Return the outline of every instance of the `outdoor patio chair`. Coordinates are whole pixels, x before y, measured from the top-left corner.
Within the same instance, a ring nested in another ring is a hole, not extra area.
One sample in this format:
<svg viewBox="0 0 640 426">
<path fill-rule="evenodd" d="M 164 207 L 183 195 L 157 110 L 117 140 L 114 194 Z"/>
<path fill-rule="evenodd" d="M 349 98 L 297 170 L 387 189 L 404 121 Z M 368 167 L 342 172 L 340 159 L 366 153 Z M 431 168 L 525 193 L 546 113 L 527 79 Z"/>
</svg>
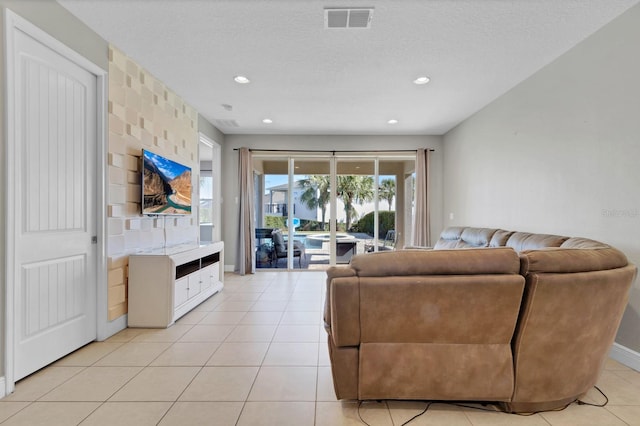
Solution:
<svg viewBox="0 0 640 426">
<path fill-rule="evenodd" d="M 391 247 L 395 248 L 396 240 L 396 234 L 395 230 L 388 230 L 385 237 L 383 245 L 385 248 L 388 244 Z"/>
<path fill-rule="evenodd" d="M 278 267 L 278 260 L 281 258 L 287 258 L 288 255 L 287 244 L 284 240 L 281 230 L 275 229 L 271 234 L 274 247 L 273 256 L 273 261 L 275 262 L 275 266 Z M 294 241 L 294 250 L 293 257 L 298 257 L 299 263 L 300 268 L 302 268 L 302 259 L 304 256 L 306 260 L 306 258 L 304 245 L 298 241 Z"/>
</svg>

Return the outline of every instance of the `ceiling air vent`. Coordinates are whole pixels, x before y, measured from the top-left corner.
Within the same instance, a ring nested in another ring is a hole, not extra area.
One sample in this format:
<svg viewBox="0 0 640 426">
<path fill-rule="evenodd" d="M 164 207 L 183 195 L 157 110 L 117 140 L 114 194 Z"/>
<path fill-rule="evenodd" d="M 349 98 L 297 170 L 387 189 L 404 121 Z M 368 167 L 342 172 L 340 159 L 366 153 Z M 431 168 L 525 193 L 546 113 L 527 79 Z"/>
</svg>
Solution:
<svg viewBox="0 0 640 426">
<path fill-rule="evenodd" d="M 373 15 L 374 8 L 326 8 L 324 18 L 326 29 L 365 28 L 370 28 L 372 15 Z"/>
<path fill-rule="evenodd" d="M 217 127 L 227 127 L 227 128 L 231 127 L 235 127 L 235 128 L 239 127 L 239 125 L 236 120 L 232 119 L 215 119 L 213 124 Z"/>
</svg>

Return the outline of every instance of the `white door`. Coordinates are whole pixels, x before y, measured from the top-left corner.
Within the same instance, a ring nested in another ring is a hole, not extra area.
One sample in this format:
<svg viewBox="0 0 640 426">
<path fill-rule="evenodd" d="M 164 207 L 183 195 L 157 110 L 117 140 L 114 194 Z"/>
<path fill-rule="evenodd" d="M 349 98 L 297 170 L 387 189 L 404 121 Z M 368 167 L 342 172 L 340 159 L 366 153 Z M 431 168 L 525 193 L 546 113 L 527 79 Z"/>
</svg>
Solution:
<svg viewBox="0 0 640 426">
<path fill-rule="evenodd" d="M 8 156 L 13 171 L 9 181 L 9 209 L 13 210 L 9 220 L 13 225 L 13 261 L 14 329 L 14 380 L 19 379 L 71 352 L 96 338 L 96 246 L 92 239 L 96 234 L 96 207 L 97 77 L 16 27 L 13 36 L 13 54 L 8 58 L 13 71 L 9 86 L 14 129 Z"/>
</svg>

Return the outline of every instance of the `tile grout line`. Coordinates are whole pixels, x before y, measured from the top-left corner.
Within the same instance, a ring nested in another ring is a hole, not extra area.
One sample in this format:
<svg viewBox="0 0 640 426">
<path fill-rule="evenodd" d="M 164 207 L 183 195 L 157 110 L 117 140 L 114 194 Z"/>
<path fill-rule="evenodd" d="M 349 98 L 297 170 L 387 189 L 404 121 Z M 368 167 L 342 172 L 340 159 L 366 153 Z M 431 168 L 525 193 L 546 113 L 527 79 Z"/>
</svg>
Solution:
<svg viewBox="0 0 640 426">
<path fill-rule="evenodd" d="M 261 369 L 268 352 L 271 346 L 271 344 L 275 335 L 275 330 L 273 335 L 262 358 L 260 365 L 252 382 L 244 401 L 243 401 L 241 409 L 236 420 L 235 425 L 237 426 L 243 414 L 250 394 L 256 382 Z M 276 331 L 282 319 L 282 313 L 276 326 Z M 264 290 L 261 293 L 262 296 L 264 294 Z M 248 313 L 252 311 L 247 311 Z"/>
</svg>

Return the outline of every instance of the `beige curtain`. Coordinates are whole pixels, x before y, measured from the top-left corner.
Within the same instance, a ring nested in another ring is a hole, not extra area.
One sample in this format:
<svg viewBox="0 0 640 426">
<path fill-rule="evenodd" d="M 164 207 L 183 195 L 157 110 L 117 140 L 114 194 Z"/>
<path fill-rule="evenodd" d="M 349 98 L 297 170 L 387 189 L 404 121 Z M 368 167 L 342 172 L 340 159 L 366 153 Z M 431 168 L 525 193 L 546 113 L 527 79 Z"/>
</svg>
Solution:
<svg viewBox="0 0 640 426">
<path fill-rule="evenodd" d="M 236 259 L 236 272 L 242 275 L 249 273 L 255 273 L 255 259 L 253 255 L 255 251 L 254 202 L 253 174 L 252 155 L 250 150 L 246 148 L 240 148 L 239 153 L 238 179 L 239 185 L 239 229 Z"/>
<path fill-rule="evenodd" d="M 412 238 L 412 246 L 431 246 L 430 231 L 430 193 L 429 189 L 430 185 L 429 169 L 430 157 L 431 152 L 427 149 L 418 149 L 416 155 L 416 171 L 415 194 L 415 209 L 413 221 Z"/>
</svg>

